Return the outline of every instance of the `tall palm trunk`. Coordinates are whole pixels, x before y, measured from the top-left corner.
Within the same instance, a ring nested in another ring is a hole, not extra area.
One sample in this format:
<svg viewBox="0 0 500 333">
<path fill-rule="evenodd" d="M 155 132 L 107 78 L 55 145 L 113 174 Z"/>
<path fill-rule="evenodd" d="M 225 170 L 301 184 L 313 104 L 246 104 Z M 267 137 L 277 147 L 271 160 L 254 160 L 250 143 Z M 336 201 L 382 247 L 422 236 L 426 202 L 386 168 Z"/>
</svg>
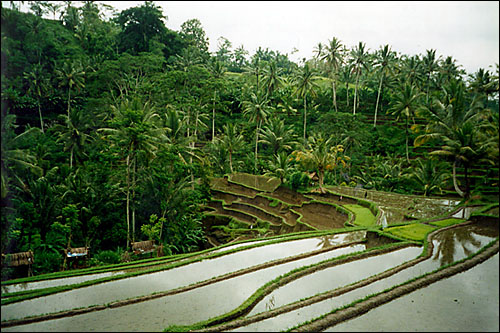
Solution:
<svg viewBox="0 0 500 333">
<path fill-rule="evenodd" d="M 68 94 L 67 109 L 67 113 L 68 119 L 69 121 L 70 113 L 70 106 L 71 90 L 72 89 L 68 88 Z"/>
<path fill-rule="evenodd" d="M 336 112 L 338 112 L 336 100 L 336 81 L 335 77 L 332 81 L 332 94 L 333 104 Z"/>
<path fill-rule="evenodd" d="M 135 195 L 136 175 L 136 159 L 137 159 L 134 155 L 133 163 L 132 182 L 132 230 L 132 242 L 135 242 L 135 203 Z"/>
<path fill-rule="evenodd" d="M 353 115 L 357 114 L 356 113 L 357 97 L 358 86 L 359 80 L 359 71 L 358 69 L 357 73 L 355 89 L 355 92 L 353 104 Z"/>
<path fill-rule="evenodd" d="M 214 92 L 213 107 L 212 128 L 212 143 L 214 142 L 215 134 L 215 102 L 217 90 L 215 88 Z"/>
<path fill-rule="evenodd" d="M 465 194 L 459 187 L 457 182 L 456 171 L 456 165 L 457 161 L 455 160 L 453 164 L 453 170 L 452 175 L 453 179 L 453 183 L 455 191 L 462 197 L 466 196 L 465 195 Z"/>
<path fill-rule="evenodd" d="M 408 139 L 409 141 L 408 134 L 408 125 L 409 117 L 406 117 L 405 135 L 406 139 L 406 157 L 408 164 L 409 162 L 409 156 Z"/>
<path fill-rule="evenodd" d="M 127 175 L 126 177 L 127 181 L 126 202 L 126 211 L 127 231 L 127 243 L 126 247 L 128 250 L 130 243 L 130 154 L 128 154 L 126 159 L 127 169 Z"/>
<path fill-rule="evenodd" d="M 304 111 L 303 130 L 303 137 L 305 143 L 306 141 L 306 119 L 307 115 L 306 104 L 306 93 L 304 96 Z"/>
<path fill-rule="evenodd" d="M 348 108 L 349 106 L 349 85 L 347 81 L 346 82 L 346 102 Z"/>
<path fill-rule="evenodd" d="M 384 75 L 382 75 L 380 80 L 378 92 L 377 97 L 375 112 L 374 117 L 374 127 L 376 127 L 377 115 L 379 102 L 381 93 L 382 85 L 384 77 Z"/>
<path fill-rule="evenodd" d="M 256 173 L 257 171 L 257 165 L 258 147 L 258 140 L 260 128 L 262 120 L 259 120 L 256 129 L 256 133 L 255 150 L 255 154 L 254 169 Z"/>
<path fill-rule="evenodd" d="M 40 121 L 40 127 L 43 134 L 44 132 L 44 127 L 42 115 L 40 101 L 40 100 L 39 98 L 38 105 L 38 109 Z"/>
</svg>

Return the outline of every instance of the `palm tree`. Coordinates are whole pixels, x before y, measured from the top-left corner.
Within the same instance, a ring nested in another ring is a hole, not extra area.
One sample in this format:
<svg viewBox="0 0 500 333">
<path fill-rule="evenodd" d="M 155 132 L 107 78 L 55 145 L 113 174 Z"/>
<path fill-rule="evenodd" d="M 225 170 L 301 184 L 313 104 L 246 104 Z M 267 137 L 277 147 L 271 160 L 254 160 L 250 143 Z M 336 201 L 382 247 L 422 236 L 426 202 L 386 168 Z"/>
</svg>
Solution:
<svg viewBox="0 0 500 333">
<path fill-rule="evenodd" d="M 446 181 L 449 177 L 449 172 L 446 172 L 444 164 L 434 159 L 430 158 L 423 159 L 417 159 L 417 165 L 412 168 L 409 168 L 408 178 L 414 181 L 418 186 L 423 193 L 424 197 L 430 195 L 437 191 L 437 192 L 441 193 L 444 185 Z"/>
<path fill-rule="evenodd" d="M 212 74 L 215 81 L 214 94 L 213 98 L 212 117 L 212 142 L 214 141 L 215 137 L 215 107 L 217 92 L 217 86 L 218 80 L 222 79 L 226 71 L 226 69 L 221 61 L 217 60 L 214 60 L 209 68 Z"/>
<path fill-rule="evenodd" d="M 259 135 L 263 121 L 265 121 L 270 114 L 272 107 L 268 105 L 268 100 L 265 95 L 264 95 L 259 92 L 256 93 L 258 94 L 252 93 L 249 100 L 243 102 L 243 110 L 244 115 L 248 116 L 251 122 L 256 122 L 255 154 L 254 167 L 255 173 L 257 170 L 258 148 Z"/>
<path fill-rule="evenodd" d="M 303 67 L 298 70 L 295 74 L 294 78 L 294 82 L 296 87 L 294 94 L 302 98 L 304 102 L 304 112 L 303 139 L 306 143 L 306 129 L 307 107 L 307 96 L 309 93 L 312 97 L 316 97 L 316 89 L 319 87 L 315 81 L 319 78 L 314 71 L 306 62 Z"/>
<path fill-rule="evenodd" d="M 346 104 L 348 108 L 349 106 L 349 84 L 350 84 L 352 80 L 352 76 L 353 68 L 351 64 L 346 64 L 341 68 L 340 75 L 340 79 L 345 83 L 346 95 Z"/>
<path fill-rule="evenodd" d="M 339 162 L 344 166 L 347 159 L 343 154 L 343 147 L 340 145 L 333 145 L 333 137 L 326 138 L 320 133 L 310 136 L 308 148 L 304 148 L 293 152 L 296 161 L 302 164 L 306 169 L 316 171 L 319 179 L 319 189 L 322 194 L 326 192 L 323 187 L 325 170 L 333 170 Z"/>
<path fill-rule="evenodd" d="M 374 119 L 374 127 L 376 127 L 377 115 L 379 102 L 382 89 L 383 82 L 387 72 L 395 59 L 394 57 L 394 53 L 390 51 L 390 46 L 386 44 L 386 45 L 382 47 L 376 55 L 376 61 L 379 66 L 380 70 L 380 78 L 375 110 Z"/>
<path fill-rule="evenodd" d="M 389 112 L 394 115 L 396 115 L 396 121 L 400 119 L 401 117 L 405 117 L 406 122 L 405 125 L 406 149 L 406 159 L 409 164 L 408 139 L 408 126 L 409 120 L 421 106 L 419 103 L 419 99 L 422 94 L 416 91 L 416 88 L 406 83 L 394 94 L 392 98 L 391 105 Z"/>
<path fill-rule="evenodd" d="M 229 123 L 223 126 L 224 131 L 224 135 L 222 141 L 223 146 L 227 151 L 229 155 L 229 165 L 231 173 L 233 173 L 233 162 L 232 158 L 235 151 L 239 150 L 244 143 L 244 137 L 238 129 L 238 127 L 231 123 Z"/>
<path fill-rule="evenodd" d="M 354 72 L 356 73 L 355 92 L 354 98 L 353 115 L 357 114 L 356 113 L 357 99 L 357 95 L 360 75 L 363 68 L 367 69 L 368 65 L 368 54 L 365 50 L 365 43 L 359 42 L 358 46 L 351 51 L 351 55 L 354 67 Z"/>
<path fill-rule="evenodd" d="M 276 61 L 273 60 L 269 62 L 264 70 L 263 76 L 263 80 L 262 84 L 264 85 L 267 94 L 269 98 L 272 98 L 273 93 L 278 89 L 284 85 L 284 81 L 281 77 L 281 68 L 277 67 Z"/>
<path fill-rule="evenodd" d="M 429 103 L 429 91 L 430 87 L 431 77 L 434 71 L 438 70 L 438 61 L 435 56 L 436 50 L 430 50 L 426 50 L 426 54 L 423 58 L 423 63 L 426 75 L 427 75 L 426 94 L 426 102 Z"/>
<path fill-rule="evenodd" d="M 261 62 L 259 57 L 255 56 L 254 56 L 251 62 L 249 67 L 245 67 L 244 72 L 245 75 L 255 76 L 256 78 L 256 90 L 257 92 L 260 88 L 259 84 L 260 78 L 263 74 L 263 66 Z"/>
<path fill-rule="evenodd" d="M 337 106 L 336 97 L 336 93 L 337 77 L 339 69 L 343 61 L 343 46 L 341 42 L 335 36 L 329 42 L 323 55 L 321 60 L 325 60 L 327 64 L 330 77 L 332 81 L 332 100 L 335 111 L 338 111 Z"/>
<path fill-rule="evenodd" d="M 161 125 L 161 118 L 149 104 L 148 102 L 144 103 L 136 97 L 131 100 L 123 100 L 119 105 L 111 107 L 114 117 L 111 122 L 112 127 L 102 128 L 98 130 L 106 134 L 111 141 L 111 145 L 120 147 L 124 155 L 126 164 L 126 205 L 127 227 L 127 249 L 131 239 L 135 241 L 135 208 L 132 204 L 132 212 L 130 206 L 135 197 L 136 175 L 138 164 L 142 161 L 148 162 L 154 158 L 160 146 L 166 142 L 165 130 Z M 132 224 L 132 237 L 130 237 L 130 227 Z M 132 214 L 132 222 L 130 222 L 130 214 Z"/>
<path fill-rule="evenodd" d="M 424 133 L 415 138 L 414 145 L 418 146 L 430 140 L 438 140 L 442 143 L 441 147 L 436 149 L 430 153 L 451 161 L 453 164 L 453 182 L 456 192 L 463 197 L 467 197 L 470 193 L 470 185 L 468 175 L 468 170 L 473 163 L 486 162 L 492 164 L 492 156 L 489 151 L 491 147 L 491 141 L 484 139 L 483 115 L 479 95 L 469 103 L 463 96 L 465 87 L 462 81 L 454 84 L 452 80 L 450 85 L 444 88 L 444 95 L 441 100 L 435 99 L 430 107 L 422 108 L 418 110 L 418 115 L 428 119 L 428 123 L 423 127 Z M 464 166 L 465 192 L 459 188 L 456 176 L 456 168 L 460 164 Z"/>
<path fill-rule="evenodd" d="M 67 103 L 67 113 L 68 119 L 70 116 L 70 110 L 71 92 L 73 88 L 77 89 L 78 91 L 85 86 L 85 73 L 81 65 L 70 61 L 65 61 L 59 69 L 54 70 L 60 81 L 59 86 L 66 87 L 68 92 Z"/>
<path fill-rule="evenodd" d="M 274 159 L 269 162 L 267 172 L 263 175 L 271 177 L 279 178 L 282 185 L 284 183 L 287 176 L 294 168 L 292 163 L 292 159 L 290 159 L 288 155 L 285 151 L 278 152 L 280 153 L 274 155 Z"/>
<path fill-rule="evenodd" d="M 36 165 L 36 158 L 26 149 L 21 147 L 34 138 L 33 135 L 40 133 L 39 129 L 35 127 L 26 129 L 23 133 L 15 135 L 14 130 L 15 115 L 7 115 L 4 117 L 2 112 L 1 128 L 2 126 L 1 134 L 2 138 L 1 143 L 1 196 L 2 200 L 6 198 L 9 190 L 9 178 L 13 178 L 21 189 L 26 187 L 19 174 L 25 170 L 29 170 L 37 175 L 41 176 L 43 171 L 40 167 Z"/>
<path fill-rule="evenodd" d="M 38 104 L 38 110 L 40 122 L 40 127 L 43 134 L 44 131 L 44 126 L 41 108 L 41 102 L 42 98 L 47 92 L 50 85 L 49 80 L 46 73 L 45 73 L 41 64 L 34 64 L 32 70 L 24 73 L 24 78 L 28 83 L 28 92 L 36 96 Z"/>
<path fill-rule="evenodd" d="M 284 150 L 290 150 L 296 142 L 294 139 L 294 132 L 292 128 L 285 125 L 284 121 L 278 118 L 274 118 L 262 128 L 262 139 L 259 141 L 271 147 L 273 155 L 276 155 L 280 152 Z"/>
<path fill-rule="evenodd" d="M 72 110 L 69 118 L 64 115 L 62 117 L 66 126 L 56 126 L 60 134 L 56 142 L 63 142 L 65 151 L 70 151 L 70 161 L 69 165 L 72 169 L 75 152 L 77 157 L 80 156 L 86 144 L 91 138 L 91 136 L 84 132 L 89 128 L 90 122 L 88 118 L 84 116 L 83 110 Z"/>
</svg>

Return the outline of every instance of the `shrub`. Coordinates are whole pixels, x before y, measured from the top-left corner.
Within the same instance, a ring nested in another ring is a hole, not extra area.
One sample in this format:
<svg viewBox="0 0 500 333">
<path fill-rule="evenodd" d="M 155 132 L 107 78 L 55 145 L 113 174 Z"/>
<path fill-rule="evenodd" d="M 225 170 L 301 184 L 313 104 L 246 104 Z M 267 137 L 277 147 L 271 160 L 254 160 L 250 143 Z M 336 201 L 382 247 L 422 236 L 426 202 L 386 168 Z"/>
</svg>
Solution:
<svg viewBox="0 0 500 333">
<path fill-rule="evenodd" d="M 97 260 L 97 264 L 101 263 L 106 264 L 116 264 L 121 262 L 121 256 L 119 252 L 120 251 L 105 250 L 96 254 L 93 259 Z"/>
</svg>

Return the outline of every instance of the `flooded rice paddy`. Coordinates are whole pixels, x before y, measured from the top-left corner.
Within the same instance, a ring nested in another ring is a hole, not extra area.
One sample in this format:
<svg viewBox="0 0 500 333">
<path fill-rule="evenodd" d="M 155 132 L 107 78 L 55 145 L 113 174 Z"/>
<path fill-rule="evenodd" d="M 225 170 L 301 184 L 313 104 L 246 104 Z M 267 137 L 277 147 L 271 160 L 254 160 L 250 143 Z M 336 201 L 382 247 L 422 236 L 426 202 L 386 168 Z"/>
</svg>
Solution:
<svg viewBox="0 0 500 333">
<path fill-rule="evenodd" d="M 498 218 L 447 227 L 434 233 L 429 241 L 433 252 L 423 257 L 425 249 L 417 244 L 400 244 L 373 231 L 356 230 L 292 240 L 286 238 L 258 239 L 226 245 L 204 255 L 221 255 L 162 271 L 121 279 L 2 306 L 2 331 L 161 331 L 172 325 L 192 325 L 241 308 L 256 291 L 267 285 L 268 290 L 250 305 L 246 305 L 235 321 L 212 328 L 216 331 L 276 331 L 285 330 L 309 321 L 315 322 L 318 317 L 417 278 L 474 256 L 493 241 L 498 242 Z M 496 254 L 485 261 L 465 271 L 403 295 L 354 318 L 331 324 L 325 331 L 459 331 L 498 331 L 498 249 Z M 457 200 L 427 198 L 340 187 L 329 188 L 334 192 L 324 195 L 302 194 L 266 183 L 264 178 L 256 180 L 244 174 L 236 185 L 226 178 L 211 182 L 220 198 L 231 202 L 253 204 L 269 214 L 280 215 L 292 208 L 311 221 L 316 229 L 334 229 L 344 227 L 343 223 L 331 223 L 342 215 L 332 205 L 356 204 L 354 197 L 375 203 L 380 211 L 377 223 L 380 229 L 395 223 L 446 216 L 468 219 L 475 208 L 457 209 Z M 57 285 L 77 283 L 124 272 L 120 271 L 35 282 L 22 285 L 2 286 L 2 293 L 45 288 Z M 86 307 L 95 311 L 52 319 L 49 314 Z M 41 316 L 30 323 L 7 322 L 32 316 Z M 289 277 L 284 284 L 269 283 L 283 275 Z M 279 204 L 272 203 L 268 198 L 279 199 Z M 284 233 L 293 232 L 288 226 Z M 293 271 L 300 268 L 304 274 Z M 391 248 L 379 248 L 390 244 Z"/>
</svg>

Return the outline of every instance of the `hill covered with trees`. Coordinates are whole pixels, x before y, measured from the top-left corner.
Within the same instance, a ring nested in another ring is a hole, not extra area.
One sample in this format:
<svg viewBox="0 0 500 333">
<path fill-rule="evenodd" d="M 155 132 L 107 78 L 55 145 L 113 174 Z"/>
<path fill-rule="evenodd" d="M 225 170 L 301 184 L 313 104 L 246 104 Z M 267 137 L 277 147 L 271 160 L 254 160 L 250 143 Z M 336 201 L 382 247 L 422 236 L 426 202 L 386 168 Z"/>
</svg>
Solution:
<svg viewBox="0 0 500 333">
<path fill-rule="evenodd" d="M 69 246 L 90 246 L 93 252 L 109 258 L 130 247 L 130 242 L 145 239 L 158 232 L 167 254 L 184 253 L 202 249 L 206 242 L 202 224 L 203 206 L 210 198 L 210 179 L 237 172 L 277 177 L 287 187 L 297 190 L 310 186 L 309 175 L 317 173 L 320 192 L 325 184 L 353 186 L 418 195 L 454 195 L 467 200 L 474 197 L 498 201 L 498 109 L 498 63 L 495 74 L 482 68 L 467 76 L 452 57 L 440 58 L 432 48 L 422 55 L 401 55 L 386 44 L 371 52 L 362 41 L 351 48 L 335 37 L 317 44 L 314 58 L 296 64 L 281 52 L 260 48 L 251 56 L 242 45 L 234 49 L 230 41 L 221 36 L 216 53 L 208 53 L 208 40 L 199 19 L 186 20 L 178 32 L 166 28 L 160 7 L 149 1 L 105 19 L 105 6 L 86 0 L 81 7 L 42 1 L 32 3 L 29 14 L 3 7 L 1 12 L 2 100 L 2 181 L 1 185 L 2 253 L 35 251 L 35 274 L 60 270 L 62 251 Z M 54 19 L 42 18 L 45 12 Z"/>
</svg>

